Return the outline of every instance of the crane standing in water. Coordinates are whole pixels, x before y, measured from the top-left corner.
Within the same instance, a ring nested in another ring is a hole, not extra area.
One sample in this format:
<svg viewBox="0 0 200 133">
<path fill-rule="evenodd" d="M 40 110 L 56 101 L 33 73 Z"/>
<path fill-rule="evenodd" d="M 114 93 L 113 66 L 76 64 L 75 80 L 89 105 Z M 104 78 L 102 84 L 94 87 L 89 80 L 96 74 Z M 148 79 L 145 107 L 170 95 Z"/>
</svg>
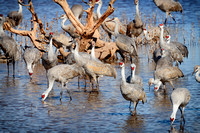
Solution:
<svg viewBox="0 0 200 133">
<path fill-rule="evenodd" d="M 199 82 L 200 82 L 200 75 L 199 77 L 200 73 L 200 66 L 198 65 L 197 64 L 194 68 L 194 70 L 192 74 L 192 76 L 195 72 L 196 73 L 195 76 L 196 81 Z"/>
<path fill-rule="evenodd" d="M 146 93 L 144 91 L 143 87 L 141 85 L 137 84 L 131 84 L 126 82 L 125 75 L 125 66 L 123 62 L 120 62 L 119 64 L 121 68 L 121 79 L 122 77 L 120 87 L 121 93 L 125 100 L 130 101 L 130 103 L 129 108 L 131 113 L 131 102 L 135 103 L 134 104 L 134 109 L 132 113 L 134 116 L 136 112 L 136 108 L 139 101 L 142 101 L 143 104 L 148 101 L 147 100 Z"/>
<path fill-rule="evenodd" d="M 118 30 L 118 25 L 119 25 L 117 21 L 118 19 L 119 18 L 115 18 L 113 19 L 116 25 L 115 26 L 115 31 L 114 29 L 115 35 L 115 41 L 117 46 L 122 54 L 120 55 L 124 58 L 122 59 L 125 59 L 123 53 L 127 53 L 130 55 L 130 59 L 132 63 L 132 58 L 135 57 L 137 58 L 138 57 L 138 53 L 136 45 L 134 39 L 126 35 L 120 34 Z"/>
<path fill-rule="evenodd" d="M 11 11 L 7 16 L 6 21 L 13 27 L 17 26 L 18 29 L 19 27 L 18 26 L 20 25 L 23 19 L 22 6 L 21 4 L 23 3 L 23 0 L 18 0 L 19 8 L 19 10 L 17 11 Z"/>
<path fill-rule="evenodd" d="M 189 90 L 185 88 L 177 88 L 174 90 L 173 91 L 170 98 L 171 98 L 171 102 L 173 106 L 173 111 L 170 117 L 171 122 L 171 126 L 172 125 L 176 118 L 176 114 L 178 109 L 180 109 L 181 113 L 181 120 L 183 117 L 184 124 L 185 122 L 185 121 L 183 113 L 186 106 L 189 102 L 191 98 L 191 96 Z M 182 110 L 181 108 L 182 106 Z"/>
<path fill-rule="evenodd" d="M 172 0 L 153 0 L 156 6 L 162 11 L 166 13 L 165 24 L 167 23 L 168 16 L 170 16 L 176 23 L 176 21 L 172 15 L 171 16 L 171 12 L 176 12 L 180 11 L 182 14 L 183 9 L 181 4 L 179 2 Z"/>
<path fill-rule="evenodd" d="M 41 56 L 40 51 L 36 48 L 31 48 L 25 47 L 25 50 L 23 55 L 24 59 L 25 62 L 30 76 L 30 78 L 32 78 L 33 70 L 36 64 L 38 64 L 40 62 Z"/>
<path fill-rule="evenodd" d="M 130 37 L 135 36 L 133 37 L 138 37 L 143 31 L 143 23 L 139 13 L 139 0 L 135 0 L 136 10 L 135 19 L 133 21 L 129 22 L 129 24 L 127 26 L 127 30 L 126 35 L 128 35 Z"/>
<path fill-rule="evenodd" d="M 50 39 L 49 43 L 49 47 L 48 52 L 43 54 L 42 59 L 42 63 L 45 69 L 47 70 L 58 64 L 57 55 L 58 49 L 56 53 L 54 53 L 53 48 L 52 40 L 53 34 L 53 32 L 50 32 L 49 35 L 49 41 Z"/>
<path fill-rule="evenodd" d="M 13 66 L 13 77 L 15 74 L 15 62 L 21 59 L 20 58 L 19 46 L 15 40 L 11 37 L 5 34 L 3 30 L 3 25 L 5 21 L 5 19 L 1 13 L 0 15 L 0 47 L 4 53 L 6 58 L 7 58 L 7 62 L 8 74 L 9 72 L 9 60 L 12 60 Z"/>
<path fill-rule="evenodd" d="M 62 86 L 60 94 L 60 101 L 61 99 L 64 85 L 71 79 L 80 75 L 83 75 L 84 73 L 84 72 L 83 68 L 77 65 L 77 63 L 76 63 L 72 65 L 64 64 L 57 65 L 48 70 L 47 74 L 48 82 L 48 88 L 42 95 L 42 101 L 44 101 L 47 97 L 49 93 L 52 89 L 55 81 L 56 81 L 60 82 Z M 70 92 L 67 88 L 67 93 L 68 91 L 70 98 L 70 102 L 72 99 L 72 98 L 70 94 Z"/>
</svg>

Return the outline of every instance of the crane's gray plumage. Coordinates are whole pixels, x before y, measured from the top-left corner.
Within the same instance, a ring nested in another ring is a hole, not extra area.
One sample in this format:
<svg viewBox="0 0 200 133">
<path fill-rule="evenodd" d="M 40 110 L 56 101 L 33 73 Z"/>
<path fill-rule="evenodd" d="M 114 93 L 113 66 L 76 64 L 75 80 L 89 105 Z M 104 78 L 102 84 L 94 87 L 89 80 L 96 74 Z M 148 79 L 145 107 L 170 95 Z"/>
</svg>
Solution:
<svg viewBox="0 0 200 133">
<path fill-rule="evenodd" d="M 147 41 L 151 41 L 152 43 L 152 41 L 156 43 L 156 45 L 158 41 L 159 41 L 161 33 L 160 34 L 161 31 L 159 27 L 157 26 L 155 27 L 149 27 L 147 31 L 147 29 L 143 29 L 143 32 L 145 36 L 145 38 Z M 169 33 L 167 29 L 164 29 L 164 31 L 163 36 L 167 36 Z"/>
<path fill-rule="evenodd" d="M 62 19 L 61 26 L 62 29 L 69 34 L 72 38 L 76 38 L 79 37 L 79 34 L 76 33 L 76 29 L 75 28 L 71 23 L 67 25 L 65 25 L 66 20 L 67 22 L 68 16 L 67 18 L 66 14 L 65 14 L 60 17 L 58 18 Z"/>
<path fill-rule="evenodd" d="M 13 71 L 16 71 L 15 70 L 15 62 L 21 59 L 20 58 L 19 46 L 15 40 L 11 37 L 5 34 L 3 30 L 3 25 L 5 21 L 5 17 L 4 19 L 3 15 L 0 15 L 0 47 L 4 53 L 7 59 L 8 72 L 9 70 L 9 59 L 11 59 L 13 63 Z M 14 72 L 12 72 L 14 73 L 16 72 Z"/>
<path fill-rule="evenodd" d="M 80 20 L 83 14 L 83 6 L 78 4 L 74 4 L 71 8 L 71 10 L 75 17 Z"/>
<path fill-rule="evenodd" d="M 121 68 L 122 68 L 121 71 L 121 75 L 122 79 L 121 80 L 120 89 L 121 93 L 125 100 L 126 99 L 127 101 L 131 101 L 130 102 L 129 110 L 131 107 L 131 102 L 135 103 L 134 104 L 134 108 L 133 113 L 134 116 L 136 112 L 136 108 L 139 101 L 142 101 L 143 103 L 144 104 L 147 100 L 146 93 L 144 91 L 143 87 L 141 85 L 137 84 L 131 84 L 126 82 L 125 75 L 125 66 L 123 62 L 121 62 L 119 63 Z"/>
<path fill-rule="evenodd" d="M 153 0 L 155 4 L 161 11 L 166 12 L 166 16 L 165 23 L 166 24 L 168 17 L 169 16 L 173 18 L 172 19 L 176 22 L 174 18 L 172 17 L 171 13 L 172 12 L 178 12 L 178 11 L 182 12 L 183 10 L 182 6 L 178 1 L 170 0 Z"/>
<path fill-rule="evenodd" d="M 6 20 L 12 27 L 19 26 L 21 23 L 23 19 L 22 7 L 21 2 L 22 4 L 23 0 L 18 0 L 19 8 L 19 10 L 17 11 L 11 11 L 7 16 Z"/>
<path fill-rule="evenodd" d="M 160 48 L 162 48 L 170 52 L 172 56 L 172 57 L 174 60 L 175 61 L 180 63 L 183 62 L 183 56 L 181 52 L 177 47 L 177 46 L 170 43 L 168 45 L 168 43 L 164 41 L 163 36 L 164 29 L 163 24 L 160 24 L 159 26 L 161 30 L 160 40 L 159 44 Z M 178 65 L 178 64 L 179 63 L 175 64 Z"/>
<path fill-rule="evenodd" d="M 76 47 L 74 52 L 74 56 L 76 63 L 80 66 L 84 68 L 86 74 L 89 76 L 91 82 L 91 78 L 92 79 L 95 81 L 97 81 L 97 86 L 99 86 L 99 84 L 97 78 L 98 77 L 103 75 L 104 76 L 108 76 L 116 78 L 117 74 L 115 68 L 113 67 L 109 64 L 105 64 L 101 62 L 95 60 L 91 58 L 90 54 L 89 57 L 90 58 L 86 58 L 80 55 L 78 51 L 79 47 L 78 43 L 76 41 Z"/>
<path fill-rule="evenodd" d="M 118 23 L 116 22 L 118 18 L 115 18 L 113 19 L 116 24 L 115 27 L 115 40 L 116 44 L 122 53 L 128 53 L 130 55 L 131 59 L 131 61 L 133 57 L 137 57 L 138 55 L 138 53 L 134 39 L 129 37 L 129 36 L 124 35 L 119 33 L 118 30 Z"/>
<path fill-rule="evenodd" d="M 158 48 L 154 50 L 153 55 L 153 59 L 155 63 L 157 63 L 159 59 L 160 59 L 162 55 L 161 54 L 161 50 L 162 49 Z"/>
<path fill-rule="evenodd" d="M 71 37 L 68 36 L 64 34 L 60 33 L 53 33 L 53 38 L 52 39 L 54 40 L 51 40 L 59 46 L 57 47 L 63 47 L 61 46 L 68 48 L 66 49 L 70 49 L 72 45 L 71 39 L 72 41 Z M 49 33 L 45 35 L 45 37 L 49 38 Z"/>
<path fill-rule="evenodd" d="M 169 67 L 162 67 L 158 69 L 154 72 L 154 79 L 152 78 L 149 79 L 149 86 L 150 88 L 151 84 L 155 84 L 155 88 L 154 86 L 155 91 L 158 91 L 162 82 L 163 86 L 164 84 L 164 89 L 165 87 L 165 83 L 168 82 L 169 82 L 173 89 L 175 88 L 172 81 L 178 78 L 183 77 L 184 77 L 183 73 L 177 66 L 173 67 L 167 66 Z"/>
<path fill-rule="evenodd" d="M 197 64 L 194 68 L 194 70 L 192 74 L 192 76 L 195 72 L 196 73 L 195 76 L 196 81 L 199 82 L 200 82 L 200 66 L 198 65 Z"/>
<path fill-rule="evenodd" d="M 139 9 L 139 0 L 135 0 L 136 9 L 135 18 L 135 19 L 130 22 L 129 23 L 127 26 L 127 30 L 126 35 L 130 36 L 131 37 L 133 36 L 138 37 L 143 31 L 143 24 L 142 20 L 140 16 Z"/>
<path fill-rule="evenodd" d="M 114 32 L 114 27 L 117 25 L 112 21 L 110 21 L 111 19 L 107 17 L 101 25 L 102 27 L 107 33 L 109 37 L 109 39 L 111 39 L 111 35 L 112 35 L 116 34 Z M 126 34 L 126 30 L 127 30 L 126 26 L 124 25 L 118 20 L 117 22 L 119 26 L 118 32 L 122 34 Z M 102 15 L 100 11 L 103 3 L 102 0 L 98 0 L 97 2 L 96 0 L 96 4 L 98 4 L 97 10 L 97 14 L 98 18 L 99 19 Z"/>
<path fill-rule="evenodd" d="M 44 101 L 47 97 L 49 93 L 52 89 L 54 84 L 54 81 L 60 82 L 62 84 L 62 88 L 60 96 L 60 101 L 61 99 L 62 93 L 64 85 L 71 79 L 80 75 L 83 75 L 84 73 L 84 72 L 83 68 L 78 65 L 76 63 L 72 65 L 64 64 L 57 65 L 48 70 L 47 74 L 48 82 L 48 88 L 42 95 L 42 101 Z M 72 100 L 69 90 L 68 91 L 70 98 L 70 100 Z"/>
<path fill-rule="evenodd" d="M 33 70 L 36 64 L 38 64 L 40 62 L 41 56 L 40 51 L 36 48 L 25 48 L 25 50 L 23 56 L 25 62 L 30 76 L 32 76 L 33 72 Z"/>
<path fill-rule="evenodd" d="M 129 83 L 133 84 L 137 84 L 141 85 L 142 88 L 143 86 L 143 80 L 140 76 L 136 75 L 135 76 L 136 66 L 133 62 L 131 65 L 131 75 L 127 77 L 126 81 Z"/>
<path fill-rule="evenodd" d="M 49 47 L 48 52 L 43 54 L 42 57 L 42 63 L 45 69 L 47 70 L 58 64 L 57 55 L 58 51 L 55 53 L 54 54 L 52 41 L 53 33 L 54 32 L 50 32 L 49 39 L 50 40 L 49 43 Z"/>
<path fill-rule="evenodd" d="M 171 122 L 171 126 L 172 125 L 176 118 L 176 114 L 178 109 L 179 108 L 181 112 L 181 119 L 182 117 L 185 123 L 184 114 L 183 116 L 184 110 L 186 106 L 189 102 L 191 98 L 191 96 L 189 90 L 186 88 L 177 88 L 174 90 L 173 91 L 170 98 L 171 100 L 172 105 L 173 107 L 173 111 L 170 117 Z M 182 106 L 182 110 L 181 108 Z"/>
<path fill-rule="evenodd" d="M 171 56 L 171 54 L 167 51 L 163 49 L 161 49 L 161 58 L 157 61 L 156 66 L 156 70 L 162 67 L 168 67 L 168 66 L 172 67 L 173 65 L 174 60 L 173 59 Z"/>
<path fill-rule="evenodd" d="M 94 79 L 94 81 L 97 81 L 96 77 L 103 76 L 101 75 L 106 76 L 108 76 L 116 78 L 117 77 L 117 73 L 115 69 L 112 65 L 108 64 L 105 64 L 101 62 L 98 62 L 94 60 L 92 60 L 88 61 L 84 66 L 83 64 L 83 68 L 84 68 L 87 75 L 90 75 L 88 76 L 92 79 Z"/>
<path fill-rule="evenodd" d="M 171 40 L 171 36 L 169 35 L 166 36 L 167 40 L 167 43 L 170 44 L 171 42 L 171 44 L 176 46 L 181 52 L 183 56 L 184 57 L 188 57 L 189 52 L 186 46 L 183 44 L 179 42 L 175 41 L 169 41 Z"/>
<path fill-rule="evenodd" d="M 64 14 L 59 18 L 62 19 L 61 26 L 62 29 L 69 34 L 72 38 L 76 38 L 79 37 L 79 34 L 76 33 L 76 29 L 75 28 L 71 23 L 67 25 L 65 25 L 66 20 L 67 22 L 68 16 L 67 18 L 66 14 Z M 71 9 L 71 10 L 76 18 L 76 19 L 80 21 L 81 18 L 83 13 L 83 6 L 81 5 L 76 4 L 72 6 Z"/>
</svg>

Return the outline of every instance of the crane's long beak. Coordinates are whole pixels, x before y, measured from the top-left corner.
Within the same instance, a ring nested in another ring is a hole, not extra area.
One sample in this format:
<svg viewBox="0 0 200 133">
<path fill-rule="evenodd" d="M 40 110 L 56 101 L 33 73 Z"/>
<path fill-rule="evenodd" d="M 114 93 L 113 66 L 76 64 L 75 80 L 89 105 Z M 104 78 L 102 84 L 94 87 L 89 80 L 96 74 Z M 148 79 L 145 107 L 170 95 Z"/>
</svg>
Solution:
<svg viewBox="0 0 200 133">
<path fill-rule="evenodd" d="M 193 71 L 192 75 L 194 75 L 195 71 Z"/>
<path fill-rule="evenodd" d="M 196 69 L 195 69 L 192 74 L 193 75 L 196 71 Z"/>
<path fill-rule="evenodd" d="M 150 92 L 151 84 L 153 83 L 149 82 L 149 90 Z"/>
</svg>

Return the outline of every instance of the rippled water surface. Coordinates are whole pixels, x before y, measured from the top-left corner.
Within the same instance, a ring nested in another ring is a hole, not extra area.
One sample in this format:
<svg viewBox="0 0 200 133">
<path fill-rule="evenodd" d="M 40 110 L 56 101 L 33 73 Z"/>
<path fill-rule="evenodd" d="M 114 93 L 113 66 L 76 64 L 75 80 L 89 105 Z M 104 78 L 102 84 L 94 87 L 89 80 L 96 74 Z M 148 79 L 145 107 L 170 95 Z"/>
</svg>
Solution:
<svg viewBox="0 0 200 133">
<path fill-rule="evenodd" d="M 91 92 L 90 94 L 88 87 L 86 93 L 84 90 L 84 81 L 81 80 L 79 89 L 77 82 L 77 77 L 67 84 L 72 96 L 72 101 L 69 103 L 69 96 L 66 90 L 64 91 L 62 101 L 59 100 L 61 84 L 54 83 L 54 88 L 44 103 L 41 102 L 41 95 L 47 88 L 46 72 L 40 63 L 34 70 L 33 81 L 30 82 L 29 76 L 27 72 L 25 64 L 23 60 L 19 61 L 16 65 L 16 75 L 13 79 L 11 70 L 8 76 L 6 63 L 0 63 L 0 132 L 36 132 L 40 131 L 47 132 L 131 132 L 172 132 L 179 131 L 183 129 L 180 125 L 180 111 L 178 111 L 176 120 L 172 130 L 170 126 L 170 117 L 172 110 L 170 99 L 172 89 L 168 84 L 166 93 L 161 89 L 156 94 L 152 88 L 149 92 L 148 82 L 149 78 L 153 77 L 154 65 L 151 61 L 148 63 L 147 49 L 143 46 L 139 48 L 139 61 L 137 65 L 136 73 L 142 77 L 144 82 L 144 89 L 147 95 L 147 103 L 143 104 L 139 103 L 137 107 L 137 113 L 134 117 L 129 114 L 129 102 L 125 100 L 122 96 L 119 88 L 121 79 L 121 70 L 117 64 L 112 64 L 115 66 L 118 75 L 116 79 L 109 77 L 100 78 L 100 89 L 99 93 Z M 177 25 L 170 19 L 168 26 L 171 30 L 172 40 L 177 40 L 183 43 L 185 38 L 185 44 L 189 50 L 189 57 L 184 59 L 184 62 L 179 66 L 185 76 L 179 79 L 174 82 L 175 87 L 185 87 L 189 89 L 191 93 L 191 99 L 185 110 L 185 118 L 186 122 L 184 128 L 184 132 L 198 132 L 200 129 L 200 85 L 192 75 L 193 70 L 195 65 L 200 64 L 200 49 L 199 45 L 200 39 L 199 24 L 200 4 L 200 0 L 179 0 L 182 5 L 184 10 L 183 14 L 179 13 L 173 13 L 177 21 Z M 60 6 L 50 0 L 46 1 L 34 0 L 33 2 L 35 10 L 43 21 L 45 15 L 47 21 L 52 21 L 57 12 L 59 16 L 64 13 Z M 152 14 L 157 14 L 157 18 L 156 25 L 164 21 L 165 13 L 161 12 L 155 5 L 152 0 L 142 0 L 140 3 L 140 11 L 144 21 L 148 27 L 147 19 L 152 19 Z M 133 19 L 135 11 L 133 0 L 117 0 L 114 4 L 115 10 L 114 15 L 122 19 L 125 12 L 126 19 L 129 20 Z M 0 11 L 5 15 L 11 10 L 18 10 L 17 2 L 13 0 L 0 0 Z M 31 16 L 27 9 L 23 7 L 24 16 L 24 20 L 29 20 Z M 126 63 L 126 76 L 130 75 L 130 63 Z M 108 0 L 104 1 L 102 12 L 107 10 Z M 82 2 L 77 0 L 73 1 L 68 0 L 69 5 Z M 10 67 L 12 71 L 11 63 Z"/>
</svg>

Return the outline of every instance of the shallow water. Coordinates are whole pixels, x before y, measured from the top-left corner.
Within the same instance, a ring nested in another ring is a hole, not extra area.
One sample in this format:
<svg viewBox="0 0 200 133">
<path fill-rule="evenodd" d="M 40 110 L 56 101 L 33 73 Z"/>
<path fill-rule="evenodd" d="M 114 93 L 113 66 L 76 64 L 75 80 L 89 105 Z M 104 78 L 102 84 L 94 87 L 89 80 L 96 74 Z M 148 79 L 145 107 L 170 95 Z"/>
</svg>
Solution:
<svg viewBox="0 0 200 133">
<path fill-rule="evenodd" d="M 72 101 L 69 103 L 69 95 L 65 89 L 63 94 L 62 103 L 59 99 L 61 87 L 58 83 L 54 84 L 54 88 L 44 103 L 41 100 L 41 95 L 47 88 L 47 81 L 45 71 L 41 64 L 36 67 L 34 71 L 33 79 L 31 83 L 27 72 L 25 64 L 23 60 L 19 61 L 16 65 L 16 74 L 14 79 L 11 71 L 7 74 L 7 68 L 5 63 L 0 63 L 0 130 L 3 132 L 36 132 L 40 131 L 45 132 L 49 131 L 54 132 L 141 132 L 175 132 L 183 129 L 180 126 L 180 110 L 177 114 L 177 118 L 173 124 L 174 128 L 170 127 L 170 117 L 172 110 L 170 99 L 172 89 L 168 84 L 166 93 L 161 89 L 156 94 L 152 88 L 149 92 L 148 82 L 149 78 L 153 77 L 154 65 L 151 61 L 149 63 L 145 47 L 139 47 L 139 61 L 137 64 L 136 73 L 142 77 L 144 82 L 144 87 L 147 97 L 147 103 L 143 104 L 139 103 L 137 107 L 137 113 L 134 117 L 129 114 L 129 102 L 122 97 L 119 87 L 121 78 L 121 70 L 117 63 L 115 66 L 118 75 L 116 79 L 109 77 L 100 78 L 100 90 L 98 94 L 94 92 L 90 93 L 88 87 L 86 92 L 84 92 L 84 81 L 81 80 L 79 90 L 76 77 L 67 84 L 72 96 Z M 185 44 L 189 50 L 189 57 L 184 59 L 184 62 L 179 66 L 185 76 L 179 79 L 174 82 L 175 87 L 185 87 L 189 89 L 191 93 L 191 99 L 185 110 L 185 118 L 186 122 L 184 127 L 184 132 L 198 132 L 200 129 L 200 89 L 200 85 L 192 75 L 193 70 L 195 65 L 199 64 L 200 60 L 199 34 L 199 22 L 198 18 L 200 13 L 200 3 L 198 0 L 194 1 L 186 0 L 179 0 L 184 9 L 184 15 L 177 13 L 173 13 L 177 21 L 176 25 L 171 19 L 169 25 L 170 29 L 178 29 L 178 31 L 170 30 L 172 36 L 172 40 L 177 40 L 183 43 L 185 34 Z M 44 1 L 34 0 L 33 3 L 36 11 L 41 19 L 45 14 L 47 20 L 51 22 L 57 11 L 59 15 L 65 12 L 61 9 L 58 5 L 51 1 Z M 153 1 L 140 1 L 140 11 L 147 16 L 142 18 L 147 23 L 148 17 L 151 18 L 151 12 L 156 13 L 159 18 L 156 22 L 156 25 L 164 21 L 165 14 L 155 7 Z M 114 4 L 115 9 L 114 16 L 122 17 L 122 11 L 126 16 L 128 20 L 134 15 L 135 9 L 132 2 L 117 0 Z M 19 9 L 15 7 L 13 1 L 0 1 L 1 6 L 0 9 L 4 15 L 11 9 Z M 126 62 L 126 76 L 130 75 L 130 64 Z M 30 13 L 24 8 L 25 21 L 30 18 Z M 69 5 L 81 2 L 80 1 L 68 1 Z M 104 2 L 103 11 L 107 8 L 106 2 Z M 12 71 L 11 63 L 10 67 Z"/>
</svg>

